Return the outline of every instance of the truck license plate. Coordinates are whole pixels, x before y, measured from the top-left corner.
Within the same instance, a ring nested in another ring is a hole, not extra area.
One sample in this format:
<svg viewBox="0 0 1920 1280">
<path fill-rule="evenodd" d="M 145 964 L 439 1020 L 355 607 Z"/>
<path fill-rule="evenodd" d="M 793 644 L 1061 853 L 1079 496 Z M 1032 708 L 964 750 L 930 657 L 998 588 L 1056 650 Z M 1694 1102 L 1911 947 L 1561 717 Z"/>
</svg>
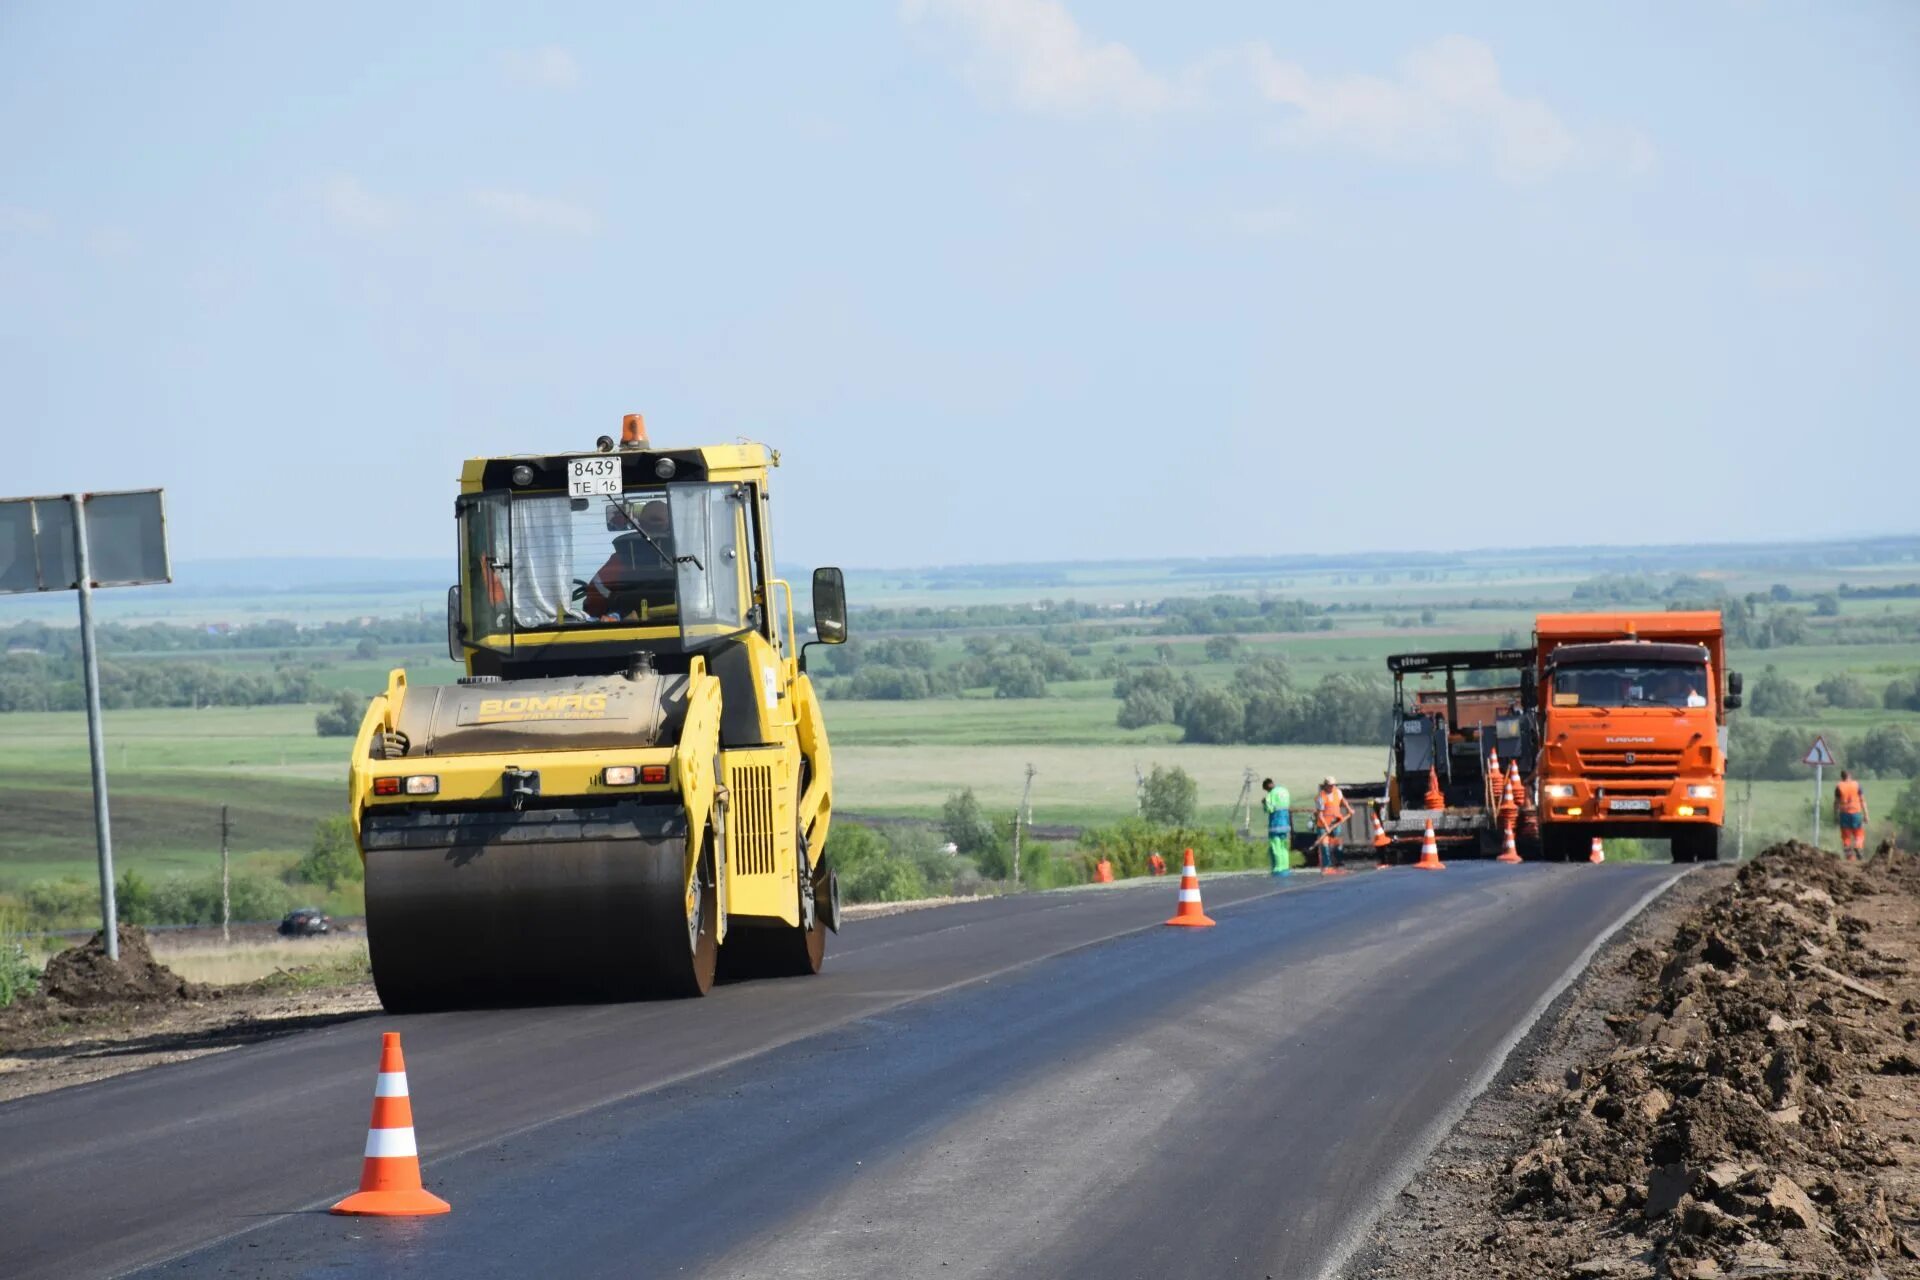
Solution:
<svg viewBox="0 0 1920 1280">
<path fill-rule="evenodd" d="M 1627 811 L 1650 812 L 1652 802 L 1648 799 L 1612 799 L 1609 804 L 1612 811 Z"/>
<path fill-rule="evenodd" d="M 621 493 L 622 472 L 620 459 L 611 457 L 576 458 L 568 460 L 568 493 L 570 497 L 616 496 Z"/>
</svg>

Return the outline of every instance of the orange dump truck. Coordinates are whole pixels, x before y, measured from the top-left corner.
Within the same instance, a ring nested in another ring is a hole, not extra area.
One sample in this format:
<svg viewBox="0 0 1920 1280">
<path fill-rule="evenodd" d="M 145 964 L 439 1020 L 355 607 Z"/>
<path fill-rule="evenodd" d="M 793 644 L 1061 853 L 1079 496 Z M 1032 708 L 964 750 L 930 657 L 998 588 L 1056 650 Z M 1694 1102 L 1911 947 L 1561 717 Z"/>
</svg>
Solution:
<svg viewBox="0 0 1920 1280">
<path fill-rule="evenodd" d="M 1395 736 L 1385 782 L 1345 787 L 1350 800 L 1381 804 L 1392 860 L 1405 861 L 1429 828 L 1447 856 L 1492 857 L 1503 847 L 1502 825 L 1515 822 L 1518 851 L 1526 859 L 1584 859 L 1596 835 L 1668 840 L 1676 862 L 1716 859 L 1724 810 L 1726 713 L 1740 705 L 1741 677 L 1725 670 L 1723 621 L 1719 612 L 1691 612 L 1540 615 L 1531 648 L 1392 655 Z M 1516 767 L 1522 787 L 1507 810 L 1501 805 Z"/>
<path fill-rule="evenodd" d="M 1715 610 L 1654 613 L 1553 614 L 1537 618 L 1532 683 L 1539 725 L 1539 749 L 1531 779 L 1538 808 L 1543 853 L 1552 861 L 1584 856 L 1594 836 L 1624 836 L 1668 840 L 1677 863 L 1717 859 L 1725 808 L 1727 713 L 1741 704 L 1741 678 L 1725 668 L 1723 617 Z"/>
</svg>

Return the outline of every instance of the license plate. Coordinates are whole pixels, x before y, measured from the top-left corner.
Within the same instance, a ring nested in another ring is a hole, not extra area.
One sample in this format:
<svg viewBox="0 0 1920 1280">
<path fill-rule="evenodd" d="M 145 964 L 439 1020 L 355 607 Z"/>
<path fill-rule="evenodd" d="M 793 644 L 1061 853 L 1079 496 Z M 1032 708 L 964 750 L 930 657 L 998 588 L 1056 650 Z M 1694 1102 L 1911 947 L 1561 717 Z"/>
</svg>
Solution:
<svg viewBox="0 0 1920 1280">
<path fill-rule="evenodd" d="M 622 492 L 621 460 L 613 457 L 571 458 L 568 463 L 568 493 L 570 497 L 617 496 Z"/>
<path fill-rule="evenodd" d="M 1609 808 L 1614 811 L 1627 811 L 1650 812 L 1653 803 L 1648 799 L 1611 799 Z"/>
</svg>

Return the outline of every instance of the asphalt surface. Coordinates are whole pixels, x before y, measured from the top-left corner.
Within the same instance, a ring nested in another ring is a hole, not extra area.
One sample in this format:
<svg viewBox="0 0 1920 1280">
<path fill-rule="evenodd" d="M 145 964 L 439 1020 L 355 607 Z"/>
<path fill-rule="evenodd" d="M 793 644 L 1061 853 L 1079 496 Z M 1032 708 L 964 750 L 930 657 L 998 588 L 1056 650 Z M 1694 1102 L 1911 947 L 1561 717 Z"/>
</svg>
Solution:
<svg viewBox="0 0 1920 1280">
<path fill-rule="evenodd" d="M 1317 1276 L 1337 1262 L 1594 945 L 1677 873 L 1671 866 L 1457 864 L 1444 873 L 1362 873 L 1336 880 L 1222 877 L 1203 884 L 1214 930 L 1167 930 L 1175 879 L 958 905 L 849 924 L 819 977 L 723 985 L 702 1001 L 369 1018 L 0 1106 L 0 1271 L 15 1278 L 142 1273 L 165 1276 L 1093 1276 Z M 356 1185 L 381 1030 L 402 1030 L 426 1182 L 455 1206 L 449 1216 L 407 1220 L 338 1219 L 321 1208 Z"/>
</svg>

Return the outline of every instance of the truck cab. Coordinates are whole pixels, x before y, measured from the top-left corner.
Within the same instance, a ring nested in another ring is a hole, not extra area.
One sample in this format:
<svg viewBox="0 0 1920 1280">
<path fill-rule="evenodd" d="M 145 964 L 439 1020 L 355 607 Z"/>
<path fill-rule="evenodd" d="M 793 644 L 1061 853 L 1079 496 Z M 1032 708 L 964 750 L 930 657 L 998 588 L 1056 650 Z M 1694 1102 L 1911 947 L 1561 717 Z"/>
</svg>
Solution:
<svg viewBox="0 0 1920 1280">
<path fill-rule="evenodd" d="M 1740 705 L 1740 676 L 1725 669 L 1723 617 L 1716 611 L 1679 612 L 1540 615 L 1536 623 L 1534 673 L 1542 737 L 1535 784 L 1543 844 L 1548 859 L 1563 860 L 1583 853 L 1594 837 L 1620 836 L 1669 840 L 1677 863 L 1717 859 L 1725 802 L 1727 714 Z"/>
</svg>

